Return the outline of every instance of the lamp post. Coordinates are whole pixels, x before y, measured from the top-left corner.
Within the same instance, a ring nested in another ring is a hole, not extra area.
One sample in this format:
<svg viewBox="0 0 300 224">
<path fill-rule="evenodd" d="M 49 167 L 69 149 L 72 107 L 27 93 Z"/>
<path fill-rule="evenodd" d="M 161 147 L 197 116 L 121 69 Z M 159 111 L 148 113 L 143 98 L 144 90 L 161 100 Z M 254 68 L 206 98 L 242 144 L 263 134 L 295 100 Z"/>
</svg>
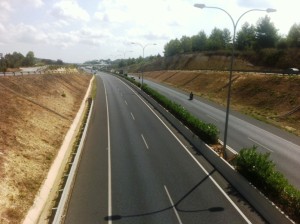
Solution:
<svg viewBox="0 0 300 224">
<path fill-rule="evenodd" d="M 130 50 L 128 51 L 117 51 L 123 53 L 124 57 L 123 57 L 125 61 L 125 69 L 124 74 L 127 74 L 126 69 L 127 71 L 127 62 L 125 57 L 126 53 L 132 52 L 134 52 Z"/>
<path fill-rule="evenodd" d="M 230 14 L 225 10 L 223 8 L 217 7 L 207 6 L 204 4 L 194 4 L 194 7 L 201 8 L 201 9 L 206 8 L 217 9 L 222 11 L 226 13 L 230 18 L 232 22 L 233 26 L 233 31 L 232 48 L 230 65 L 229 80 L 228 87 L 227 104 L 226 109 L 225 128 L 224 135 L 223 154 L 226 159 L 226 148 L 227 142 L 228 124 L 229 116 L 230 102 L 231 92 L 232 78 L 233 68 L 234 56 L 235 44 L 236 30 L 238 23 L 243 16 L 248 13 L 254 11 L 263 11 L 268 13 L 275 12 L 277 11 L 274 9 L 269 8 L 264 10 L 265 9 L 251 9 L 247 11 L 240 15 L 236 22 L 234 20 Z"/>
<path fill-rule="evenodd" d="M 145 49 L 147 46 L 154 45 L 158 45 L 155 43 L 150 43 L 143 45 L 139 43 L 135 42 L 131 42 L 131 44 L 137 45 L 141 47 L 143 52 L 143 58 L 144 60 L 144 55 Z M 142 90 L 143 82 L 143 69 L 142 71 L 142 77 L 141 88 Z"/>
</svg>

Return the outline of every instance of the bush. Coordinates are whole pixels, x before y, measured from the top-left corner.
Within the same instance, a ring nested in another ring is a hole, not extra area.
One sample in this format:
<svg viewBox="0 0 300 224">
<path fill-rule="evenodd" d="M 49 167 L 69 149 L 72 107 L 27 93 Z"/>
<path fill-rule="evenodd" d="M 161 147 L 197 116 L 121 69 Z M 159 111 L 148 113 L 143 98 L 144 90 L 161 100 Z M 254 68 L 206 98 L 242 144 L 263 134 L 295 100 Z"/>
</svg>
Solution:
<svg viewBox="0 0 300 224">
<path fill-rule="evenodd" d="M 275 166 L 274 162 L 269 159 L 270 154 L 268 153 L 263 154 L 257 152 L 256 147 L 250 148 L 245 148 L 241 150 L 239 154 L 236 158 L 234 162 L 237 170 L 239 172 L 268 197 L 272 199 L 279 207 L 289 215 L 294 218 L 296 222 L 300 220 L 300 191 L 288 183 L 288 180 L 279 172 L 275 170 Z"/>
<path fill-rule="evenodd" d="M 208 144 L 214 144 L 218 142 L 219 132 L 219 131 L 215 125 L 205 123 L 189 113 L 185 108 L 178 104 L 170 100 L 156 91 L 150 88 L 146 85 L 143 85 L 143 90 L 169 111 L 172 114 L 184 124 L 201 139 Z"/>
</svg>

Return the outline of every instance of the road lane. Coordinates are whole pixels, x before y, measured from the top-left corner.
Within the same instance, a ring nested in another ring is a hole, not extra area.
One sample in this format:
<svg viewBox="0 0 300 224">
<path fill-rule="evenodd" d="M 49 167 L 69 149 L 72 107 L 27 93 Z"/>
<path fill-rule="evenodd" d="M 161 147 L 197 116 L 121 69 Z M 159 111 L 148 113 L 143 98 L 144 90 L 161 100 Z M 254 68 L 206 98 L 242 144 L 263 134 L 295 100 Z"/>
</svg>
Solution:
<svg viewBox="0 0 300 224">
<path fill-rule="evenodd" d="M 261 219 L 248 204 L 243 202 L 239 204 L 247 214 L 248 219 L 222 189 L 212 178 L 220 175 L 211 166 L 207 172 L 196 158 L 190 153 L 183 143 L 179 141 L 175 134 L 171 133 L 169 127 L 161 122 L 160 118 L 151 111 L 152 107 L 144 103 L 140 97 L 133 92 L 130 88 L 117 78 L 100 72 L 96 77 L 98 87 L 91 121 L 83 152 L 66 215 L 65 222 L 74 224 L 81 223 L 209 223 L 247 223 L 249 219 L 256 223 L 264 223 Z M 222 177 L 222 188 L 231 189 Z M 241 199 L 235 198 L 236 203 Z M 233 193 L 230 189 L 231 198 Z"/>
<path fill-rule="evenodd" d="M 106 103 L 103 84 L 100 77 L 96 75 L 97 89 L 97 94 L 94 102 L 94 106 L 85 144 L 79 167 L 77 173 L 65 220 L 65 223 L 73 224 L 92 223 L 103 223 L 103 217 L 107 216 L 108 212 L 108 159 L 108 134 L 107 125 Z"/>
<path fill-rule="evenodd" d="M 206 222 L 221 223 L 225 220 L 229 222 L 246 223 L 246 221 L 211 180 L 210 174 L 205 173 L 193 160 L 190 155 L 183 150 L 182 146 L 141 100 L 136 94 L 117 78 L 108 75 L 100 74 L 107 89 L 108 100 L 110 115 L 111 139 L 112 179 L 112 216 L 105 219 L 125 223 L 181 223 L 193 223 Z M 131 113 L 134 114 L 135 120 L 132 119 Z M 144 141 L 148 144 L 148 150 Z"/>
<path fill-rule="evenodd" d="M 261 152 L 271 152 L 270 158 L 276 163 L 277 169 L 285 175 L 292 184 L 300 189 L 300 177 L 298 174 L 298 170 L 300 170 L 300 138 L 268 125 L 243 115 L 239 115 L 237 112 L 232 112 L 229 117 L 228 138 L 228 146 L 238 151 L 243 148 L 256 145 Z M 189 101 L 186 93 L 152 82 L 148 80 L 144 80 L 144 82 L 172 100 L 182 105 L 193 114 L 198 117 L 198 118 L 207 122 L 215 124 L 220 129 L 220 138 L 223 142 L 225 115 L 224 108 L 215 105 L 209 104 L 205 101 L 201 101 L 196 99 Z"/>
</svg>

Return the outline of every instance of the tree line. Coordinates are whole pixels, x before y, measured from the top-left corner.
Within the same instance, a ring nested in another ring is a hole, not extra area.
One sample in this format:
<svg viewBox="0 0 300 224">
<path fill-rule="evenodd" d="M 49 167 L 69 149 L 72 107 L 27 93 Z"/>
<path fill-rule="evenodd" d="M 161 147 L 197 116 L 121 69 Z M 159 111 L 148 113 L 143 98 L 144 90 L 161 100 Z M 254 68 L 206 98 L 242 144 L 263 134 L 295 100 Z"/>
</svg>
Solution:
<svg viewBox="0 0 300 224">
<path fill-rule="evenodd" d="M 235 46 L 238 51 L 247 51 L 252 50 L 257 51 L 268 48 L 276 48 L 280 49 L 293 48 L 300 48 L 300 24 L 294 24 L 290 29 L 286 37 L 278 35 L 278 30 L 271 21 L 270 17 L 266 16 L 258 19 L 256 26 L 248 24 L 247 22 L 242 25 L 241 29 L 237 32 L 235 40 Z M 203 31 L 201 31 L 196 35 L 190 37 L 186 36 L 183 36 L 179 39 L 170 40 L 164 47 L 164 56 L 171 56 L 184 53 L 190 53 L 208 51 L 230 50 L 232 46 L 232 33 L 226 28 L 222 30 L 215 27 L 212 31 L 210 35 L 208 35 Z"/>
<path fill-rule="evenodd" d="M 18 52 L 9 53 L 5 55 L 1 55 L 0 60 L 0 72 L 6 72 L 8 68 L 12 68 L 27 67 L 39 65 L 39 66 L 44 65 L 64 65 L 65 63 L 60 59 L 55 60 L 47 59 L 42 59 L 36 58 L 33 51 L 29 51 L 25 56 L 22 54 Z"/>
<path fill-rule="evenodd" d="M 24 67 L 31 66 L 35 65 L 35 59 L 34 52 L 30 51 L 25 56 L 20 53 L 16 52 L 13 52 L 11 55 L 10 53 L 5 55 L 0 58 L 0 70 L 1 72 L 5 72 L 8 68 L 18 68 L 24 66 Z"/>
</svg>

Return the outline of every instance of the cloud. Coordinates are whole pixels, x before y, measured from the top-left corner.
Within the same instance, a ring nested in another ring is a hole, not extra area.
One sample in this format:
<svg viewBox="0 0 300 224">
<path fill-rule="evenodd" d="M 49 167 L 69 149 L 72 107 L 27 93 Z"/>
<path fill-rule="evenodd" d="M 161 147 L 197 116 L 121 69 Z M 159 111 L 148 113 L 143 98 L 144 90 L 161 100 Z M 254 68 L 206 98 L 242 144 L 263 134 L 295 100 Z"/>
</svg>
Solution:
<svg viewBox="0 0 300 224">
<path fill-rule="evenodd" d="M 13 9 L 11 5 L 8 1 L 1 1 L 0 4 L 1 13 L 0 14 L 0 19 L 1 21 L 5 21 L 8 20 L 10 13 L 13 12 Z"/>
<path fill-rule="evenodd" d="M 169 36 L 168 36 L 164 34 L 154 34 L 150 32 L 148 33 L 147 33 L 141 36 L 145 39 L 151 41 L 155 41 L 153 42 L 160 40 L 168 41 L 169 40 Z"/>
<path fill-rule="evenodd" d="M 66 20 L 75 21 L 79 21 L 88 22 L 90 19 L 90 17 L 88 13 L 82 8 L 81 8 L 75 0 L 62 0 L 62 1 L 55 3 L 50 13 L 55 17 L 59 19 Z"/>
<path fill-rule="evenodd" d="M 10 26 L 9 31 L 11 34 L 11 40 L 14 41 L 26 43 L 37 44 L 41 43 L 45 43 L 45 42 L 47 35 L 33 26 L 31 25 L 27 25 L 22 23 L 15 26 Z"/>
<path fill-rule="evenodd" d="M 24 0 L 21 2 L 26 3 L 26 2 L 32 5 L 37 8 L 43 6 L 44 4 L 43 0 Z"/>
<path fill-rule="evenodd" d="M 1 11 L 4 12 L 2 11 L 7 11 L 8 12 L 13 11 L 11 6 L 8 1 L 1 1 L 0 3 Z"/>
<path fill-rule="evenodd" d="M 270 5 L 269 0 L 250 0 L 252 1 L 246 0 L 238 0 L 237 2 L 239 6 L 249 8 L 265 8 L 265 7 Z"/>
</svg>

